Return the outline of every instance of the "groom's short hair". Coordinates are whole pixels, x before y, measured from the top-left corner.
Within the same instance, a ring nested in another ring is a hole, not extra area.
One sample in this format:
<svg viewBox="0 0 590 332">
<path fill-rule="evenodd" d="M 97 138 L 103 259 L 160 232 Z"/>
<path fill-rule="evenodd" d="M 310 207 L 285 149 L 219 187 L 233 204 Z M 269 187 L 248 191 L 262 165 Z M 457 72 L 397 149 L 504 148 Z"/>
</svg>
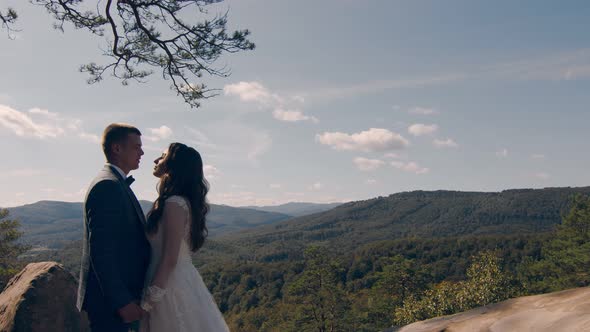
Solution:
<svg viewBox="0 0 590 332">
<path fill-rule="evenodd" d="M 127 138 L 129 134 L 136 134 L 141 136 L 141 132 L 135 127 L 127 124 L 119 123 L 113 123 L 106 127 L 103 133 L 102 140 L 102 147 L 107 161 L 111 161 L 111 148 L 112 144 L 124 142 Z"/>
</svg>

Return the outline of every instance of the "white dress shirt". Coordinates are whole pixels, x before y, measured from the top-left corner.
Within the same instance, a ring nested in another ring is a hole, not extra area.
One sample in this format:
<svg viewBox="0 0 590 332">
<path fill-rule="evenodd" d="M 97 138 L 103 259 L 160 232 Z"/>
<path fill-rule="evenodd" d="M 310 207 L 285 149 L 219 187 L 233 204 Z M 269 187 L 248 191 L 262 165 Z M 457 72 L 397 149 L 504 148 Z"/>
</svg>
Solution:
<svg viewBox="0 0 590 332">
<path fill-rule="evenodd" d="M 115 165 L 110 163 L 106 163 L 107 166 L 111 166 L 116 170 L 117 170 L 124 180 L 125 179 L 127 178 L 127 174 L 124 173 L 119 167 Z"/>
</svg>

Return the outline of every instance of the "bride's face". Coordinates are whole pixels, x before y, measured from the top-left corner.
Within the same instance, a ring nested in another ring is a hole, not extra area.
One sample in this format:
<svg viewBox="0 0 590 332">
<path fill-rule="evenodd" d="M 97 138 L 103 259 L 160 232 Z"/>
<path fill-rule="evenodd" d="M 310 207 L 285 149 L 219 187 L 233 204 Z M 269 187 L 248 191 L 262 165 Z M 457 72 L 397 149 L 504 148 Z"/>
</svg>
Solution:
<svg viewBox="0 0 590 332">
<path fill-rule="evenodd" d="M 164 167 L 166 157 L 168 153 L 167 149 L 166 151 L 163 152 L 161 156 L 154 160 L 155 165 L 154 168 L 153 175 L 159 178 L 163 176 L 165 173 L 165 165 Z"/>
</svg>

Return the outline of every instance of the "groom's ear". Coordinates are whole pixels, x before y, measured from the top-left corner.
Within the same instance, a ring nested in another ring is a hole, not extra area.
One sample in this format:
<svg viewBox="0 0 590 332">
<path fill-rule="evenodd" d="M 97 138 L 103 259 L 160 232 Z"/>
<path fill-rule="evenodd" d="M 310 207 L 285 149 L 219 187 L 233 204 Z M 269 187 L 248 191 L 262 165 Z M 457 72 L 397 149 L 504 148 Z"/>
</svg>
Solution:
<svg viewBox="0 0 590 332">
<path fill-rule="evenodd" d="M 121 152 L 122 148 L 121 144 L 117 142 L 115 142 L 111 144 L 111 146 L 110 150 L 112 155 L 117 155 Z"/>
</svg>

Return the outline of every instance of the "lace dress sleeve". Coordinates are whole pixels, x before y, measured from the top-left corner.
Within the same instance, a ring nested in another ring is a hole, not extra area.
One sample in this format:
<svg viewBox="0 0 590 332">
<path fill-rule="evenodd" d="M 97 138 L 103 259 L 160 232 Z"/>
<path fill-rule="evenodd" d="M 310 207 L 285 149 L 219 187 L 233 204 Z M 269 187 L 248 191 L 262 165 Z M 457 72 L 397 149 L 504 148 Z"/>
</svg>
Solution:
<svg viewBox="0 0 590 332">
<path fill-rule="evenodd" d="M 176 196 L 172 196 L 166 200 L 161 221 L 159 225 L 162 236 L 162 255 L 155 272 L 152 283 L 146 288 L 141 305 L 144 310 L 148 311 L 162 299 L 166 293 L 166 285 L 169 277 L 176 266 L 178 260 L 180 248 L 185 236 L 186 225 L 188 221 L 188 207 L 186 202 L 182 197 Z"/>
</svg>

